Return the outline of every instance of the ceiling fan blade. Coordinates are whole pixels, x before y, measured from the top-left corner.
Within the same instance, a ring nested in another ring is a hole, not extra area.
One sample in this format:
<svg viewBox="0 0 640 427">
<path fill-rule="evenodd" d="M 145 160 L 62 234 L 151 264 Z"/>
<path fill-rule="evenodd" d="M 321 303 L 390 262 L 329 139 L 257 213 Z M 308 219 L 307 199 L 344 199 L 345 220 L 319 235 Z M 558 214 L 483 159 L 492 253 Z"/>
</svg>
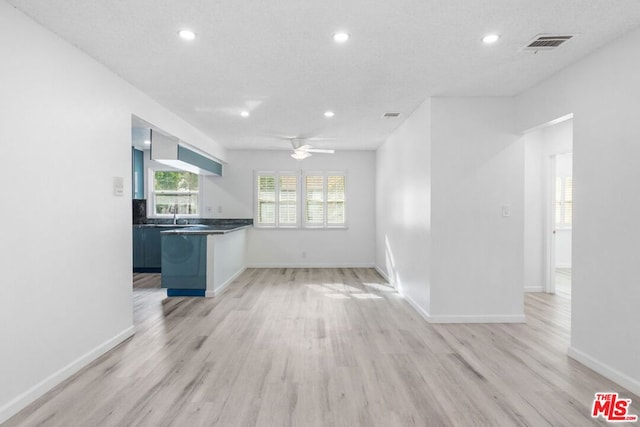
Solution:
<svg viewBox="0 0 640 427">
<path fill-rule="evenodd" d="M 325 141 L 336 140 L 336 137 L 330 137 L 314 136 L 307 134 L 286 134 L 275 132 L 268 132 L 261 134 L 261 136 L 271 138 L 286 140 L 292 140 L 315 141 Z"/>
<path fill-rule="evenodd" d="M 305 144 L 301 145 L 294 149 L 298 150 L 301 150 L 308 151 L 312 149 L 312 146 L 308 144 Z"/>
<path fill-rule="evenodd" d="M 337 139 L 338 138 L 332 137 L 310 137 L 306 138 L 302 138 L 305 140 L 308 141 L 333 141 Z"/>
<path fill-rule="evenodd" d="M 304 150 L 311 153 L 313 153 L 330 154 L 334 154 L 335 152 L 335 150 L 331 149 L 316 149 L 311 148 Z"/>
</svg>

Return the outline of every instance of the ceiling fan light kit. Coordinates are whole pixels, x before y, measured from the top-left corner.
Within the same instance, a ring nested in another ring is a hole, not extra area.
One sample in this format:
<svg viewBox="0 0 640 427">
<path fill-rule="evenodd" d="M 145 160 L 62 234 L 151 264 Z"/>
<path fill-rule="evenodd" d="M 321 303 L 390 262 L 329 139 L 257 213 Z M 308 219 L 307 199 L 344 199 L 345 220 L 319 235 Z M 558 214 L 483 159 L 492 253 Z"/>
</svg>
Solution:
<svg viewBox="0 0 640 427">
<path fill-rule="evenodd" d="M 298 149 L 293 151 L 295 152 L 291 154 L 291 157 L 297 160 L 303 160 L 309 157 L 311 157 L 311 155 L 308 151 L 304 150 L 300 150 Z"/>
</svg>

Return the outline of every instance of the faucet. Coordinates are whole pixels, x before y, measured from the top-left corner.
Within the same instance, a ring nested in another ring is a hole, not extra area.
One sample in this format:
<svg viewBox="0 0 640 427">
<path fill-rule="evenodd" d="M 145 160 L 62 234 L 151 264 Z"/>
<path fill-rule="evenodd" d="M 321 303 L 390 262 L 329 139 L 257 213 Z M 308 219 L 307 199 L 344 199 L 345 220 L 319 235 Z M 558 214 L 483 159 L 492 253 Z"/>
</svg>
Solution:
<svg viewBox="0 0 640 427">
<path fill-rule="evenodd" d="M 176 225 L 177 223 L 177 216 L 178 206 L 176 202 L 173 206 L 173 225 Z"/>
</svg>

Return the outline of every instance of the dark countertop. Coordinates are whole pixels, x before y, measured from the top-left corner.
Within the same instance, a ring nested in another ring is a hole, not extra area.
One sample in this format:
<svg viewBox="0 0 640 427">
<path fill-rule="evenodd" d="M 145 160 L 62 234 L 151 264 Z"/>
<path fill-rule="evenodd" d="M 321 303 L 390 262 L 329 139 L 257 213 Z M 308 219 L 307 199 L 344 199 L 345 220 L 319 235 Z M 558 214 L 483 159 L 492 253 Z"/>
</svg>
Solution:
<svg viewBox="0 0 640 427">
<path fill-rule="evenodd" d="M 253 219 L 237 218 L 177 218 L 177 224 L 173 224 L 173 218 L 145 218 L 143 223 L 132 224 L 137 228 L 156 228 L 178 231 L 185 231 L 189 230 L 189 234 L 197 233 L 204 234 L 221 234 L 214 231 L 224 232 L 228 233 L 237 229 L 245 228 L 253 225 Z"/>
<path fill-rule="evenodd" d="M 224 234 L 248 228 L 252 226 L 252 224 L 243 224 L 245 225 L 232 224 L 206 225 L 202 224 L 203 225 L 194 225 L 180 226 L 180 228 L 161 231 L 161 235 L 209 235 Z"/>
</svg>

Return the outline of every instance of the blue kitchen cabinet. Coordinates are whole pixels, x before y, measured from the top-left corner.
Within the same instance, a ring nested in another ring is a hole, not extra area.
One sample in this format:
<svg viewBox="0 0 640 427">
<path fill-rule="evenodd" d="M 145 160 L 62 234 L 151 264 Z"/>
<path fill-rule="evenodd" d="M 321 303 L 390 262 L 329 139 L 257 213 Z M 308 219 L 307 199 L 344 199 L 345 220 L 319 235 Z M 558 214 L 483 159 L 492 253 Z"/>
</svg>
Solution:
<svg viewBox="0 0 640 427">
<path fill-rule="evenodd" d="M 133 267 L 134 271 L 138 271 L 145 267 L 144 254 L 144 228 L 133 226 Z"/>
<path fill-rule="evenodd" d="M 144 156 L 143 151 L 139 150 L 135 148 L 132 148 L 132 199 L 144 199 Z"/>
<path fill-rule="evenodd" d="M 168 296 L 204 296 L 207 284 L 207 235 L 162 234 L 162 288 L 168 288 Z"/>
<path fill-rule="evenodd" d="M 161 237 L 160 232 L 166 230 L 170 230 L 170 227 L 139 226 L 133 225 L 133 266 L 134 272 L 161 272 Z"/>
<path fill-rule="evenodd" d="M 160 272 L 161 266 L 161 237 L 160 232 L 164 229 L 156 227 L 145 227 L 145 237 L 144 252 L 145 268 L 150 269 L 156 269 Z"/>
</svg>

